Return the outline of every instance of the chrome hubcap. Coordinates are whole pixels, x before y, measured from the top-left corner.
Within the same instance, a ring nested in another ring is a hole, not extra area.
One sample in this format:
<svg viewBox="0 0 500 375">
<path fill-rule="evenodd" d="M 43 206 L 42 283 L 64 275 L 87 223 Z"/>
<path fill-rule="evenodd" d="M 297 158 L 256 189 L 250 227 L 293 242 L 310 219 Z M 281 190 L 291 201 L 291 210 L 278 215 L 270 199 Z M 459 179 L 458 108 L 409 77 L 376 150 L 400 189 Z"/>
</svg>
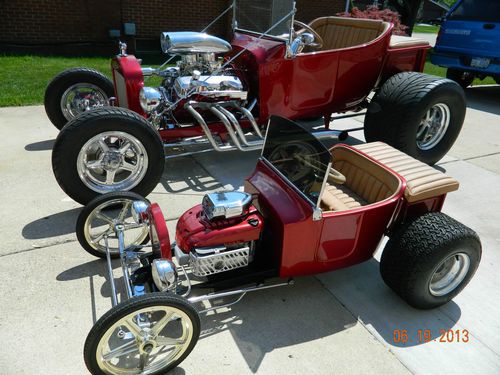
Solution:
<svg viewBox="0 0 500 375">
<path fill-rule="evenodd" d="M 152 306 L 131 313 L 119 320 L 108 329 L 102 337 L 97 347 L 97 362 L 102 371 L 112 374 L 149 374 L 160 370 L 179 358 L 187 349 L 193 337 L 193 331 L 191 320 L 183 311 L 171 306 Z"/>
<path fill-rule="evenodd" d="M 84 235 L 87 242 L 92 248 L 106 254 L 106 241 L 111 254 L 119 254 L 118 239 L 115 234 L 115 226 L 119 224 L 124 225 L 124 240 L 126 249 L 141 244 L 145 239 L 149 232 L 147 224 L 139 224 L 133 220 L 131 209 L 133 200 L 121 198 L 117 198 L 105 202 L 94 209 L 91 214 L 87 217 L 84 228 Z"/>
<path fill-rule="evenodd" d="M 80 179 L 88 188 L 99 193 L 104 193 L 117 190 L 129 190 L 137 186 L 144 177 L 146 173 L 148 165 L 148 158 L 146 150 L 142 143 L 136 138 L 128 133 L 120 132 L 105 132 L 95 136 L 85 143 L 78 155 L 77 162 L 77 168 Z"/>
<path fill-rule="evenodd" d="M 452 255 L 439 264 L 432 276 L 429 286 L 430 293 L 435 296 L 443 296 L 448 294 L 458 287 L 468 273 L 470 266 L 470 257 L 465 253 L 458 253 Z"/>
<path fill-rule="evenodd" d="M 450 109 L 446 104 L 438 103 L 431 107 L 421 121 L 417 130 L 416 140 L 418 148 L 425 151 L 433 148 L 441 141 L 447 130 L 450 122 Z"/>
<path fill-rule="evenodd" d="M 101 107 L 107 105 L 109 98 L 103 90 L 97 86 L 89 83 L 80 83 L 70 86 L 63 94 L 60 103 L 61 110 L 66 120 L 70 121 L 79 114 L 94 108 Z"/>
</svg>

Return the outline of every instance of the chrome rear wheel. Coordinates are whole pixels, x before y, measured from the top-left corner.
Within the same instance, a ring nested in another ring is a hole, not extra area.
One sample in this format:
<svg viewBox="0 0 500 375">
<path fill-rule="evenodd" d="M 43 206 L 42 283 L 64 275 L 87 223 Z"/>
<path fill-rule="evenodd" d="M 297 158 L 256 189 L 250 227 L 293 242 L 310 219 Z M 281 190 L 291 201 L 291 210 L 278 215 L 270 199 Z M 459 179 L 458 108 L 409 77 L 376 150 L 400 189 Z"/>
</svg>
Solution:
<svg viewBox="0 0 500 375">
<path fill-rule="evenodd" d="M 458 287 L 467 275 L 470 267 L 470 257 L 465 253 L 458 253 L 452 255 L 439 264 L 432 276 L 429 286 L 430 293 L 435 296 L 442 296 L 448 294 Z"/>
</svg>

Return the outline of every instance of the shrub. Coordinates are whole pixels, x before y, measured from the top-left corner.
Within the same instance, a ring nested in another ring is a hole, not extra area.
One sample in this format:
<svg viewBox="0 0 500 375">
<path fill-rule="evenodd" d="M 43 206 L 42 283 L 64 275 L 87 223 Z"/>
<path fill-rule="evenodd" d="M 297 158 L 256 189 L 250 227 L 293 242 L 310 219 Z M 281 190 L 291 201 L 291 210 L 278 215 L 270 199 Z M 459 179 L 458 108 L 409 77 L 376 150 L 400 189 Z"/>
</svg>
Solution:
<svg viewBox="0 0 500 375">
<path fill-rule="evenodd" d="M 408 27 L 402 24 L 399 17 L 398 13 L 389 9 L 380 9 L 374 5 L 369 5 L 365 10 L 361 10 L 357 7 L 353 7 L 349 12 L 345 12 L 337 13 L 338 16 L 355 18 L 376 19 L 394 23 L 393 34 L 400 35 L 406 35 L 406 31 Z"/>
</svg>

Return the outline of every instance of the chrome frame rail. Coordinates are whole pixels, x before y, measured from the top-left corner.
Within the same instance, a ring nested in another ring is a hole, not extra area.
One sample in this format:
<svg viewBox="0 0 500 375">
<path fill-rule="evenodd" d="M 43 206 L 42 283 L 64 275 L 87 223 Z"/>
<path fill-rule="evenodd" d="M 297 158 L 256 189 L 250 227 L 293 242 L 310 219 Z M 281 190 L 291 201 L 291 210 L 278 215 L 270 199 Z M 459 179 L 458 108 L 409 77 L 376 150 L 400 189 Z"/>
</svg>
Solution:
<svg viewBox="0 0 500 375">
<path fill-rule="evenodd" d="M 203 313 L 217 309 L 230 306 L 240 302 L 247 293 L 256 291 L 278 287 L 285 286 L 294 285 L 294 280 L 290 278 L 287 282 L 270 285 L 264 285 L 260 284 L 255 286 L 222 292 L 215 293 L 211 293 L 204 295 L 187 298 L 190 303 L 198 303 L 204 301 L 209 301 L 214 299 L 226 297 L 236 295 L 241 295 L 234 301 L 226 304 L 214 306 L 204 309 L 198 311 L 199 313 Z"/>
</svg>

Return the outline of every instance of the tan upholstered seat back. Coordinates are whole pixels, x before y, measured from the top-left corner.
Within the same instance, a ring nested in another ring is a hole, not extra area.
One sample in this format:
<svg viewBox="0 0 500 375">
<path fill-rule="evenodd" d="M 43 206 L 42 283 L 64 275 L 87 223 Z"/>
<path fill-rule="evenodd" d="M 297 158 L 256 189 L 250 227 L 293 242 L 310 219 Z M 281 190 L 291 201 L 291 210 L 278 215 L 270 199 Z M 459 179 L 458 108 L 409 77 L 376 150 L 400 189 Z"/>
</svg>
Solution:
<svg viewBox="0 0 500 375">
<path fill-rule="evenodd" d="M 336 147 L 332 149 L 333 161 L 333 167 L 340 172 L 346 177 L 345 187 L 349 189 L 364 200 L 369 204 L 383 200 L 389 197 L 395 193 L 399 186 L 399 179 L 394 175 L 369 159 L 350 149 L 342 147 Z"/>
<path fill-rule="evenodd" d="M 355 146 L 359 150 L 385 165 L 403 177 L 406 181 L 405 197 L 409 203 L 449 193 L 458 189 L 459 185 L 458 181 L 451 177 L 425 164 L 402 152 L 382 142 L 373 142 Z"/>
<path fill-rule="evenodd" d="M 328 50 L 344 48 L 364 44 L 376 39 L 380 35 L 389 28 L 390 23 L 377 20 L 359 19 L 335 17 L 322 17 L 314 20 L 309 24 L 322 38 L 324 43 L 321 50 Z"/>
</svg>

